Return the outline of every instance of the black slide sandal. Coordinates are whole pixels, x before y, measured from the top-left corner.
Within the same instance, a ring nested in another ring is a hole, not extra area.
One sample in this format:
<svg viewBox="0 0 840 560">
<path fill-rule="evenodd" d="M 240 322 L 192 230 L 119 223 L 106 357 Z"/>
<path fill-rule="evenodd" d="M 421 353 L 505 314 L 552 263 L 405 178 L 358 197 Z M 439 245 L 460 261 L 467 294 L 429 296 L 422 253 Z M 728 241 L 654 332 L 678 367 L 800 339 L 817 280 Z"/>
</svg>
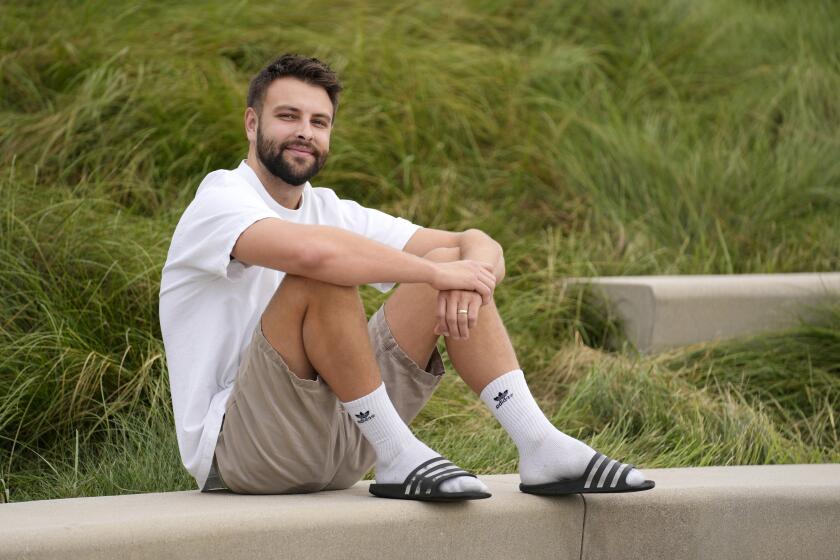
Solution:
<svg viewBox="0 0 840 560">
<path fill-rule="evenodd" d="M 617 493 L 643 491 L 654 488 L 655 482 L 648 479 L 638 486 L 631 486 L 626 483 L 627 474 L 636 466 L 619 462 L 597 452 L 590 461 L 582 476 L 576 479 L 531 485 L 520 484 L 520 490 L 525 493 L 547 496 L 565 495 L 580 493 Z"/>
<path fill-rule="evenodd" d="M 382 484 L 372 483 L 369 487 L 370 493 L 376 496 L 385 498 L 447 502 L 490 498 L 491 494 L 484 492 L 462 492 L 454 493 L 440 492 L 439 487 L 441 483 L 452 478 L 463 476 L 477 477 L 473 474 L 460 468 L 444 458 L 439 456 L 423 463 L 414 469 L 406 478 L 402 484 Z"/>
</svg>

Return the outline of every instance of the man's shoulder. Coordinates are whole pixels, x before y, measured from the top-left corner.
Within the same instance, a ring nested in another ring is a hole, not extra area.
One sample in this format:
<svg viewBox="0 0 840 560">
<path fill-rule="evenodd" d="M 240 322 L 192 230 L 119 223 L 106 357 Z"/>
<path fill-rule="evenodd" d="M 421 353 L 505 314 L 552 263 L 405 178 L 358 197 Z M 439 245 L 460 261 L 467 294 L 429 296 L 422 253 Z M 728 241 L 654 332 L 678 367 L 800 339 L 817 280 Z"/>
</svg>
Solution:
<svg viewBox="0 0 840 560">
<path fill-rule="evenodd" d="M 267 207 L 258 194 L 248 185 L 247 181 L 236 176 L 232 170 L 220 169 L 208 173 L 200 183 L 192 198 L 183 210 L 176 227 L 173 237 L 177 237 L 197 223 L 201 223 L 222 216 L 229 216 L 247 211 L 256 212 L 265 211 Z"/>
<path fill-rule="evenodd" d="M 208 208 L 225 207 L 228 211 L 241 207 L 263 206 L 264 204 L 259 195 L 236 170 L 221 169 L 210 172 L 203 178 L 185 212 Z"/>
<path fill-rule="evenodd" d="M 200 183 L 196 192 L 196 196 L 204 191 L 216 188 L 230 188 L 234 189 L 249 188 L 247 180 L 234 170 L 228 169 L 219 169 L 210 172 L 204 177 Z"/>
</svg>

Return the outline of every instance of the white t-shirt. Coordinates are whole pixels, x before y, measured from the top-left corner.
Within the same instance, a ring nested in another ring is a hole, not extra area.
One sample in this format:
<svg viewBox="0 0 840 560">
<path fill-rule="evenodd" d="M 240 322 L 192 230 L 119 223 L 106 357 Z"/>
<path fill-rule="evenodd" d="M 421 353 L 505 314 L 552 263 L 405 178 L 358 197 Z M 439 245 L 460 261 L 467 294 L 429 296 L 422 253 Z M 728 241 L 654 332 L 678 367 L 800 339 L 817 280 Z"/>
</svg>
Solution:
<svg viewBox="0 0 840 560">
<path fill-rule="evenodd" d="M 159 308 L 161 327 L 168 366 L 178 443 L 183 463 L 202 488 L 208 475 L 225 408 L 240 362 L 263 310 L 284 276 L 284 272 L 263 267 L 246 265 L 232 258 L 231 251 L 240 234 L 256 221 L 271 217 L 301 224 L 327 225 L 346 229 L 400 250 L 420 227 L 407 220 L 364 207 L 353 201 L 339 199 L 333 190 L 305 185 L 298 210 L 288 209 L 271 198 L 252 169 L 243 161 L 236 170 L 216 170 L 205 177 L 176 227 L 162 273 Z M 371 284 L 382 292 L 390 290 L 394 284 Z"/>
</svg>

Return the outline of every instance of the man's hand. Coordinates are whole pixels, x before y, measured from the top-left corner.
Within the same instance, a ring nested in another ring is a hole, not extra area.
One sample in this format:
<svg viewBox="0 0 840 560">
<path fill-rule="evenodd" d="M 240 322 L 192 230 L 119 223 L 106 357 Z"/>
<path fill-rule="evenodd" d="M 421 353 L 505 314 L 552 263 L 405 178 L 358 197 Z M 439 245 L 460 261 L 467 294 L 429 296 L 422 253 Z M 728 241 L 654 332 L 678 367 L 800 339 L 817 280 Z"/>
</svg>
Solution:
<svg viewBox="0 0 840 560">
<path fill-rule="evenodd" d="M 467 339 L 469 335 L 469 330 L 477 324 L 479 308 L 492 300 L 492 294 L 480 293 L 480 301 L 478 294 L 460 289 L 440 291 L 438 298 L 437 324 L 433 333 L 452 337 L 456 339 Z M 459 234 L 458 241 L 459 254 L 462 259 L 477 261 L 483 263 L 495 263 L 495 265 L 485 264 L 493 274 L 494 283 L 493 290 L 495 290 L 495 283 L 501 282 L 505 272 L 502 246 L 482 231 L 475 229 L 471 229 Z"/>
<path fill-rule="evenodd" d="M 440 264 L 476 263 L 481 265 L 482 279 L 483 286 L 473 291 L 462 289 L 439 289 L 438 299 L 437 322 L 433 333 L 440 335 L 451 336 L 455 339 L 468 339 L 470 330 L 476 326 L 480 307 L 491 301 L 495 288 L 496 276 L 491 274 L 491 279 L 483 275 L 493 270 L 490 264 L 473 261 L 458 261 L 450 263 L 442 263 Z M 490 288 L 489 293 L 485 292 L 484 287 Z"/>
<path fill-rule="evenodd" d="M 451 336 L 455 339 L 469 339 L 469 330 L 477 324 L 479 309 L 483 304 L 482 296 L 478 292 L 459 290 L 448 290 L 439 292 L 438 298 L 437 323 L 433 332 L 438 335 Z M 458 312 L 465 309 L 466 313 Z"/>
<path fill-rule="evenodd" d="M 464 260 L 450 262 L 438 263 L 439 271 L 432 286 L 439 290 L 438 301 L 438 322 L 434 330 L 435 334 L 452 335 L 455 339 L 468 338 L 469 329 L 477 323 L 478 311 L 481 306 L 491 301 L 496 282 L 491 265 L 475 261 Z M 462 285 L 465 280 L 468 285 Z"/>
<path fill-rule="evenodd" d="M 495 288 L 496 280 L 493 274 L 491 265 L 476 261 L 463 260 L 459 261 L 436 263 L 435 274 L 431 286 L 440 291 L 461 290 L 476 292 L 480 295 L 481 301 L 485 304 L 490 302 Z"/>
</svg>

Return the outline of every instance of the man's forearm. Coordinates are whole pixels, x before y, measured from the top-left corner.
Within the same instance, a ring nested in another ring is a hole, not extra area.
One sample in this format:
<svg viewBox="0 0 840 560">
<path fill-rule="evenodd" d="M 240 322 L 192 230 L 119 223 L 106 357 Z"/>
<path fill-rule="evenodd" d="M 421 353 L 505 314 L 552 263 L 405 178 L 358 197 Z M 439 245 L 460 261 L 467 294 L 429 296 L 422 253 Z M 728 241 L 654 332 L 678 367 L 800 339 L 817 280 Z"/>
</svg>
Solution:
<svg viewBox="0 0 840 560">
<path fill-rule="evenodd" d="M 442 268 L 442 264 L 399 250 L 344 229 L 329 226 L 297 224 L 274 218 L 267 218 L 254 223 L 242 233 L 232 249 L 231 256 L 244 263 L 270 268 L 339 285 L 353 286 L 374 283 L 426 283 L 441 289 L 468 289 L 482 291 L 482 286 L 493 287 L 479 278 L 481 269 L 476 262 Z M 484 247 L 486 240 L 476 244 L 477 256 L 483 257 L 490 267 L 497 263 L 500 248 Z M 491 244 L 499 245 L 487 238 Z"/>
<path fill-rule="evenodd" d="M 471 229 L 463 232 L 460 244 L 460 258 L 466 260 L 472 260 L 487 263 L 494 267 L 494 273 L 497 283 L 503 279 L 505 274 L 505 268 L 502 246 L 482 231 L 475 229 Z"/>
<path fill-rule="evenodd" d="M 435 266 L 431 261 L 399 250 L 348 231 L 327 226 L 310 226 L 314 258 L 298 274 L 340 285 L 356 285 L 393 282 L 402 283 L 430 283 L 434 280 Z"/>
</svg>

